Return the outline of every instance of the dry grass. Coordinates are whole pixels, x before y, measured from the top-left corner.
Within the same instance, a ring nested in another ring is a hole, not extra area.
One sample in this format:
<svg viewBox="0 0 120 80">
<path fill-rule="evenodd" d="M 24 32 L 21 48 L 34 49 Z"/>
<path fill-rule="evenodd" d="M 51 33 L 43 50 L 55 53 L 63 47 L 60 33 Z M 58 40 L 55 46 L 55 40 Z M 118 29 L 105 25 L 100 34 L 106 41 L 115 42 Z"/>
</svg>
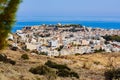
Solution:
<svg viewBox="0 0 120 80">
<path fill-rule="evenodd" d="M 99 53 L 95 54 L 77 55 L 79 56 L 72 55 L 59 57 L 60 58 L 49 57 L 41 55 L 33 55 L 27 52 L 18 50 L 19 51 L 13 51 L 9 49 L 7 49 L 1 52 L 5 54 L 10 58 L 16 61 L 16 65 L 7 64 L 0 62 L 0 80 L 47 80 L 45 76 L 35 75 L 29 72 L 29 70 L 31 67 L 35 67 L 41 65 L 42 65 L 48 60 L 54 61 L 54 62 L 62 64 L 66 64 L 67 65 L 74 70 L 80 75 L 80 80 L 104 80 L 104 76 L 103 75 L 105 70 L 109 69 L 113 67 L 115 68 L 119 68 L 120 66 L 120 53 L 109 53 L 103 54 Z M 30 59 L 28 60 L 22 60 L 21 57 L 22 54 L 28 54 L 28 55 Z M 59 77 L 56 79 L 61 80 L 75 80 L 77 79 L 71 78 L 65 78 Z"/>
</svg>

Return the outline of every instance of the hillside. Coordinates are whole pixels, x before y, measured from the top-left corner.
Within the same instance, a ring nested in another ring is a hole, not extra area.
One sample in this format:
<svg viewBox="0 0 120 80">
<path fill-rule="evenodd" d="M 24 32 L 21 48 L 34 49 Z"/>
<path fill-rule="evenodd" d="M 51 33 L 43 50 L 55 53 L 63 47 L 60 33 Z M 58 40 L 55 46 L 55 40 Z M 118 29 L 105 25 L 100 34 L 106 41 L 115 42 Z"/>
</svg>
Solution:
<svg viewBox="0 0 120 80">
<path fill-rule="evenodd" d="M 104 74 L 105 70 L 112 68 L 120 68 L 120 53 L 97 53 L 93 54 L 77 55 L 62 56 L 58 57 L 49 57 L 41 55 L 33 54 L 20 50 L 14 51 L 8 48 L 4 49 L 6 50 L 1 51 L 1 54 L 5 54 L 7 57 L 8 58 L 13 60 L 17 62 L 16 63 L 15 65 L 12 65 L 8 63 L 3 63 L 1 60 L 0 65 L 0 80 L 49 80 L 49 78 L 44 75 L 33 74 L 28 70 L 32 67 L 36 67 L 37 66 L 44 65 L 45 62 L 47 62 L 47 60 L 51 60 L 52 61 L 60 64 L 64 64 L 66 65 L 73 70 L 79 74 L 80 78 L 78 79 L 77 79 L 73 77 L 57 77 L 57 79 L 55 80 L 105 80 Z M 29 58 L 30 59 L 26 60 L 21 59 L 21 55 L 24 54 L 28 54 Z"/>
</svg>

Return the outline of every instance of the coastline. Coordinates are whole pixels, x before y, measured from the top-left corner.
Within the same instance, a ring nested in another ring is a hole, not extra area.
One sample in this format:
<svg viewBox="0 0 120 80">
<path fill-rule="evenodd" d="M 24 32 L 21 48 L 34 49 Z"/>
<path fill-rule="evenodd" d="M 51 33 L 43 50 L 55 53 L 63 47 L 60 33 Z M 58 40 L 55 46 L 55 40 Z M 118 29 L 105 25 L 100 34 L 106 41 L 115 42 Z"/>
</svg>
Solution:
<svg viewBox="0 0 120 80">
<path fill-rule="evenodd" d="M 79 21 L 75 20 L 77 21 L 26 21 L 16 22 L 16 23 L 13 28 L 12 31 L 13 33 L 17 31 L 15 30 L 20 30 L 25 26 L 32 26 L 45 24 L 50 25 L 50 24 L 53 25 L 58 24 L 56 23 L 67 24 L 80 24 L 88 27 L 97 28 L 110 29 L 120 29 L 120 22 L 118 21 L 112 21 L 114 22 L 110 21 Z"/>
</svg>

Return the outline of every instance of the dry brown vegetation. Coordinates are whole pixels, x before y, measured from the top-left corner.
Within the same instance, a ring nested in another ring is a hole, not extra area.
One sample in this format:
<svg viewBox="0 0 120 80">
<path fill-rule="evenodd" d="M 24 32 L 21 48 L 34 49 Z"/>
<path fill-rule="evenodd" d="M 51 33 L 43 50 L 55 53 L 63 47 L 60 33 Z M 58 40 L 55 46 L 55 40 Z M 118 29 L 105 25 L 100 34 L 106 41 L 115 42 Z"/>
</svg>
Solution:
<svg viewBox="0 0 120 80">
<path fill-rule="evenodd" d="M 64 56 L 56 57 L 49 57 L 41 55 L 33 55 L 27 52 L 21 50 L 13 51 L 8 48 L 7 49 L 0 52 L 6 54 L 8 58 L 9 58 L 16 61 L 16 64 L 14 65 L 10 65 L 12 64 L 0 62 L 0 80 L 48 80 L 50 79 L 45 76 L 41 75 L 36 75 L 29 72 L 29 69 L 32 67 L 40 66 L 44 64 L 49 60 L 50 60 L 57 63 L 61 64 L 65 64 L 66 65 L 79 74 L 80 78 L 78 79 L 77 79 L 73 77 L 72 78 L 68 77 L 57 77 L 57 79 L 55 80 L 105 80 L 104 73 L 105 71 L 110 69 L 113 68 L 120 68 L 120 53 L 97 53 L 93 54 L 79 55 L 75 56 L 75 55 Z M 24 55 L 22 54 L 26 54 L 30 57 L 28 58 L 30 59 L 26 60 L 21 59 L 21 55 Z"/>
</svg>

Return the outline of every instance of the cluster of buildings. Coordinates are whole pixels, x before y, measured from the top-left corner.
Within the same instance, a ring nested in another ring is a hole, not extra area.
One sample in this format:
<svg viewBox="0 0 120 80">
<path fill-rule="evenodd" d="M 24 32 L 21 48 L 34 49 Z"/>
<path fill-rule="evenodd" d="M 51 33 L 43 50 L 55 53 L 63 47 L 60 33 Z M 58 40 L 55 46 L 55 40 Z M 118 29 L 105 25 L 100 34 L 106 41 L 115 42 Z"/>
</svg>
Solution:
<svg viewBox="0 0 120 80">
<path fill-rule="evenodd" d="M 49 25 L 31 26 L 25 27 L 21 30 L 17 30 L 16 33 L 17 37 L 14 37 L 13 39 L 16 44 L 20 43 L 24 43 L 26 49 L 33 50 L 37 50 L 39 53 L 44 52 L 46 55 L 51 56 L 65 55 L 74 54 L 78 54 L 93 53 L 98 50 L 102 50 L 106 52 L 120 52 L 120 42 L 113 41 L 109 41 L 107 44 L 106 41 L 102 36 L 109 35 L 120 35 L 120 30 L 110 30 L 98 28 L 92 28 L 79 25 L 64 25 L 58 24 L 56 25 Z"/>
</svg>

